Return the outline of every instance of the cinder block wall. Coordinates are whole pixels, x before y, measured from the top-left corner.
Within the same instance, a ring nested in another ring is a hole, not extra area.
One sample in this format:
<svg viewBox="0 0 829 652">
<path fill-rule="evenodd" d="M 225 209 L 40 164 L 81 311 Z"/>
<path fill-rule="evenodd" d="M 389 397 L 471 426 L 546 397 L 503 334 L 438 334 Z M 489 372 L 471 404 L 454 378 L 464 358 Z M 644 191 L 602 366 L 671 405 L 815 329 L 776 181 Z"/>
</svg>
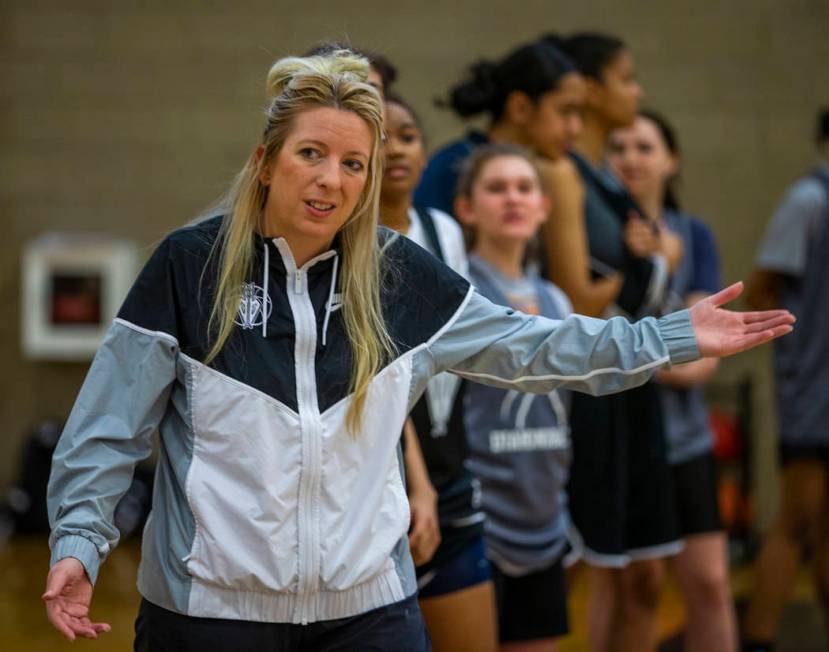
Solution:
<svg viewBox="0 0 829 652">
<path fill-rule="evenodd" d="M 719 239 L 727 282 L 746 276 L 765 222 L 788 182 L 815 160 L 810 141 L 815 108 L 829 102 L 828 4 L 822 0 L 702 0 L 673 0 L 663 3 L 595 1 L 589 3 L 534 0 L 508 4 L 487 0 L 444 2 L 238 2 L 76 2 L 7 0 L 0 5 L 0 201 L 4 237 L 0 238 L 0 350 L 3 372 L 0 385 L 0 490 L 12 482 L 20 443 L 27 429 L 45 417 L 67 414 L 86 371 L 84 364 L 27 362 L 20 353 L 20 254 L 22 243 L 46 230 L 104 231 L 138 240 L 148 251 L 166 232 L 190 219 L 218 198 L 254 144 L 262 123 L 263 81 L 268 66 L 277 56 L 300 52 L 319 39 L 343 39 L 387 53 L 402 71 L 399 89 L 421 111 L 433 146 L 459 134 L 464 125 L 432 104 L 477 56 L 496 56 L 541 32 L 594 28 L 616 32 L 629 41 L 651 104 L 677 123 L 685 149 L 683 200 L 690 210 L 709 220 Z M 768 515 L 775 491 L 767 350 L 725 363 L 720 376 L 727 381 L 749 372 L 757 377 L 759 500 L 762 515 Z"/>
</svg>

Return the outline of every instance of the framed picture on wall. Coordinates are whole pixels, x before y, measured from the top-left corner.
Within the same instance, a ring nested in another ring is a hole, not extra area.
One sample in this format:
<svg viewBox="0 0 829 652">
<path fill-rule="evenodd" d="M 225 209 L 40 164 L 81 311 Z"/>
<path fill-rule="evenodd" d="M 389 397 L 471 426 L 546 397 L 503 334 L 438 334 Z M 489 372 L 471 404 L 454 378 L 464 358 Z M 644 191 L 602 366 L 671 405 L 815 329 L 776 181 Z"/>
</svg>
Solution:
<svg viewBox="0 0 829 652">
<path fill-rule="evenodd" d="M 133 242 L 94 234 L 73 234 L 47 233 L 30 242 L 24 247 L 21 275 L 21 346 L 25 356 L 32 359 L 81 361 L 91 359 L 130 287 L 137 271 L 137 247 Z"/>
</svg>

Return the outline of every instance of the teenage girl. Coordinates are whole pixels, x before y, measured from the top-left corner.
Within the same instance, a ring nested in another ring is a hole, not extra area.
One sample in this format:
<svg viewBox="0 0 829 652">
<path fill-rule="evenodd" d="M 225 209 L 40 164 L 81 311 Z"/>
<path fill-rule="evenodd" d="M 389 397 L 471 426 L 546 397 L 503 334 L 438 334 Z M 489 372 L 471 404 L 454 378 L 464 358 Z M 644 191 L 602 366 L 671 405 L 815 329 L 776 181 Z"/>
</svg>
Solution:
<svg viewBox="0 0 829 652">
<path fill-rule="evenodd" d="M 572 400 L 573 456 L 569 496 L 574 523 L 584 539 L 584 557 L 590 567 L 589 637 L 594 650 L 651 650 L 654 646 L 656 608 L 662 582 L 662 558 L 678 552 L 681 547 L 675 519 L 670 471 L 666 459 L 664 423 L 656 386 L 650 384 L 619 397 L 598 400 L 576 395 Z M 643 91 L 636 80 L 632 55 L 621 39 L 601 34 L 578 34 L 565 39 L 548 37 L 575 62 L 586 84 L 583 125 L 570 156 L 549 167 L 548 181 L 554 201 L 545 239 L 549 278 L 569 296 L 576 312 L 592 315 L 624 314 L 631 318 L 655 312 L 666 296 L 669 270 L 680 260 L 679 239 L 649 223 L 617 179 L 604 169 L 607 140 L 612 130 L 634 123 Z"/>
<path fill-rule="evenodd" d="M 691 652 L 714 650 L 728 652 L 735 648 L 736 628 L 728 575 L 727 537 L 720 524 L 712 435 L 701 387 L 717 369 L 717 360 L 706 359 L 657 373 L 666 421 L 669 461 L 673 473 L 677 517 L 684 548 L 673 560 L 673 569 L 686 602 L 687 619 L 684 637 L 685 649 Z M 718 253 L 712 233 L 702 222 L 682 212 L 678 202 L 675 186 L 680 164 L 679 144 L 674 130 L 663 117 L 653 112 L 642 111 L 632 127 L 615 131 L 611 135 L 608 162 L 649 218 L 663 224 L 682 239 L 684 255 L 673 273 L 667 309 L 675 309 L 690 305 L 715 292 L 720 285 Z"/>
<path fill-rule="evenodd" d="M 464 465 L 468 452 L 462 414 L 465 383 L 452 374 L 441 374 L 431 379 L 423 397 L 413 408 L 411 416 L 425 459 L 431 482 L 437 490 L 441 543 L 430 560 L 415 557 L 420 603 L 435 649 L 472 652 L 494 650 L 497 644 L 494 611 L 494 594 L 483 542 L 483 513 L 480 508 L 478 483 Z M 438 209 L 412 206 L 412 196 L 426 163 L 425 146 L 421 125 L 413 109 L 399 96 L 386 95 L 386 142 L 380 212 L 382 224 L 403 234 L 436 256 L 462 276 L 469 276 L 463 233 L 455 220 Z"/>
<path fill-rule="evenodd" d="M 54 454 L 48 493 L 52 555 L 44 598 L 50 622 L 68 638 L 96 637 L 110 626 L 90 620 L 89 608 L 99 568 L 119 539 L 112 512 L 130 483 L 135 463 L 151 454 L 154 430 L 159 429 L 160 451 L 152 508 L 144 533 L 138 585 L 143 598 L 136 626 L 136 650 L 310 650 L 369 649 L 426 650 L 430 647 L 416 599 L 416 582 L 408 545 L 409 512 L 400 471 L 399 435 L 410 408 L 432 376 L 446 370 L 484 382 L 547 394 L 558 386 L 585 391 L 620 391 L 642 381 L 658 366 L 738 352 L 792 330 L 786 311 L 738 314 L 719 308 L 741 292 L 738 284 L 691 308 L 661 319 L 596 321 L 576 316 L 557 322 L 501 309 L 474 292 L 467 281 L 406 239 L 377 228 L 383 128 L 381 96 L 367 82 L 368 62 L 347 51 L 326 56 L 281 59 L 269 70 L 267 123 L 230 193 L 223 213 L 175 231 L 157 248 L 136 281 L 96 356 Z"/>
<path fill-rule="evenodd" d="M 544 397 L 473 383 L 467 389 L 465 419 L 471 451 L 469 467 L 481 481 L 487 554 L 492 564 L 497 596 L 499 636 L 502 652 L 556 652 L 558 638 L 569 633 L 563 560 L 567 550 L 569 525 L 565 489 L 570 460 L 569 430 L 567 420 L 568 392 L 555 391 Z M 471 278 L 478 291 L 495 303 L 534 315 L 563 320 L 572 311 L 568 300 L 559 289 L 524 268 L 528 250 L 548 212 L 549 202 L 542 190 L 539 174 L 528 151 L 515 145 L 497 144 L 481 146 L 466 160 L 459 185 L 455 212 L 474 238 L 470 262 Z"/>
<path fill-rule="evenodd" d="M 466 118 L 482 114 L 488 116 L 489 124 L 486 131 L 471 130 L 460 140 L 447 144 L 433 155 L 424 173 L 415 195 L 415 205 L 435 207 L 448 213 L 452 212 L 459 172 L 464 159 L 479 145 L 491 142 L 519 144 L 551 160 L 562 156 L 566 150 L 566 143 L 580 127 L 580 110 L 584 89 L 583 81 L 575 67 L 560 51 L 546 43 L 537 42 L 521 46 L 497 62 L 480 61 L 471 67 L 468 78 L 451 89 L 448 104 L 458 116 Z"/>
</svg>

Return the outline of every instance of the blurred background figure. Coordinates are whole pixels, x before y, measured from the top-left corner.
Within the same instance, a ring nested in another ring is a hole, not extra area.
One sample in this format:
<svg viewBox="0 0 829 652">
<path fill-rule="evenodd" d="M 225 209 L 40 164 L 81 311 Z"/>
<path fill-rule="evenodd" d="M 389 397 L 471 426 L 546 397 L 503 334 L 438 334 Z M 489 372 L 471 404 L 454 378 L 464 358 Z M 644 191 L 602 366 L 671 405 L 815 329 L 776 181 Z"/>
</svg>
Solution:
<svg viewBox="0 0 829 652">
<path fill-rule="evenodd" d="M 690 652 L 720 651 L 728 652 L 736 646 L 736 629 L 729 583 L 727 537 L 720 523 L 713 441 L 702 386 L 717 371 L 717 360 L 706 359 L 657 373 L 668 441 L 668 459 L 673 475 L 677 521 L 684 548 L 672 560 L 672 567 L 685 600 L 687 619 L 684 629 L 684 648 Z M 712 232 L 704 223 L 681 210 L 676 186 L 680 167 L 680 147 L 675 131 L 665 118 L 652 111 L 642 111 L 632 127 L 615 130 L 610 137 L 609 163 L 655 228 L 652 247 L 656 250 L 658 234 L 666 227 L 681 238 L 683 255 L 673 274 L 665 311 L 680 309 L 716 292 L 722 285 L 718 252 Z"/>
<path fill-rule="evenodd" d="M 744 650 L 754 652 L 773 650 L 781 613 L 791 591 L 798 566 L 806 551 L 813 552 L 815 582 L 823 607 L 829 617 L 829 388 L 829 227 L 829 167 L 827 147 L 829 140 L 829 110 L 819 113 L 816 140 L 821 160 L 814 169 L 794 183 L 771 219 L 757 257 L 747 296 L 748 304 L 757 309 L 775 306 L 786 307 L 796 315 L 799 324 L 793 337 L 774 347 L 774 375 L 779 434 L 779 455 L 782 468 L 782 488 L 778 513 L 756 562 L 756 583 L 743 625 Z"/>
</svg>

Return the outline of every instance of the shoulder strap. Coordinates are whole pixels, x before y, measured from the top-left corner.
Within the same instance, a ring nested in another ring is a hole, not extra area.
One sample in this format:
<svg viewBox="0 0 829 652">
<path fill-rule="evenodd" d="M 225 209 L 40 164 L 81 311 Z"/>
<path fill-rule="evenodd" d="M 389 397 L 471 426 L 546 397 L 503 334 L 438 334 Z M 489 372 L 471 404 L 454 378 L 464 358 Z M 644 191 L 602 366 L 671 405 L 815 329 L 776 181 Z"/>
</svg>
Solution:
<svg viewBox="0 0 829 652">
<path fill-rule="evenodd" d="M 623 285 L 615 304 L 631 315 L 637 315 L 643 307 L 647 305 L 650 282 L 654 267 L 649 259 L 634 258 L 626 253 L 624 266 L 620 269 L 624 276 Z M 569 155 L 576 165 L 586 186 L 594 188 L 604 202 L 605 201 L 622 224 L 627 221 L 629 211 L 633 210 L 646 219 L 644 212 L 623 188 L 613 189 L 599 175 L 588 162 L 572 150 Z"/>
<path fill-rule="evenodd" d="M 445 263 L 446 261 L 441 245 L 434 220 L 428 208 L 415 206 L 414 209 L 420 220 L 425 233 L 435 255 L 438 259 Z"/>
<path fill-rule="evenodd" d="M 647 219 L 642 209 L 623 187 L 611 188 L 605 180 L 601 178 L 598 172 L 585 159 L 575 152 L 569 152 L 571 157 L 584 180 L 592 185 L 596 189 L 603 199 L 613 210 L 623 223 L 627 221 L 628 214 L 631 210 L 639 214 L 643 219 Z"/>
</svg>

